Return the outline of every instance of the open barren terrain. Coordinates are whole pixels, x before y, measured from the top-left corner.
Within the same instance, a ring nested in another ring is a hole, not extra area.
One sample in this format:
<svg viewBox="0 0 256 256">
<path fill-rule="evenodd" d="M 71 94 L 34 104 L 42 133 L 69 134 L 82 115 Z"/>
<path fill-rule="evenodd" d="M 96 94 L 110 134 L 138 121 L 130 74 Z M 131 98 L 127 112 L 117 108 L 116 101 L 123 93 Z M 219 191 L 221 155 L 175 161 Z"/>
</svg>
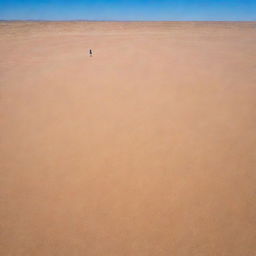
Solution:
<svg viewBox="0 0 256 256">
<path fill-rule="evenodd" d="M 0 216 L 0 255 L 7 256 L 164 256 L 256 256 L 256 23 L 190 22 L 0 22 Z M 93 49 L 93 56 L 89 57 L 88 50 Z"/>
</svg>

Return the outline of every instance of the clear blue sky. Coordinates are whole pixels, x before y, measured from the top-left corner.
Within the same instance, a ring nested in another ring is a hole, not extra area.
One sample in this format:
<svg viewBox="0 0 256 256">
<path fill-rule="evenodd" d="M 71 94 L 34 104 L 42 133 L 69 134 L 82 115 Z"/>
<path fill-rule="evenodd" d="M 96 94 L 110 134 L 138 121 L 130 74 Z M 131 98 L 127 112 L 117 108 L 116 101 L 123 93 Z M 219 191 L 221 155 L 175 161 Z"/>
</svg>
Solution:
<svg viewBox="0 0 256 256">
<path fill-rule="evenodd" d="M 256 20 L 256 0 L 0 0 L 0 19 L 13 19 L 17 20 L 22 19 L 49 20 L 77 20 L 81 19 L 90 20 L 240 20 Z"/>
</svg>

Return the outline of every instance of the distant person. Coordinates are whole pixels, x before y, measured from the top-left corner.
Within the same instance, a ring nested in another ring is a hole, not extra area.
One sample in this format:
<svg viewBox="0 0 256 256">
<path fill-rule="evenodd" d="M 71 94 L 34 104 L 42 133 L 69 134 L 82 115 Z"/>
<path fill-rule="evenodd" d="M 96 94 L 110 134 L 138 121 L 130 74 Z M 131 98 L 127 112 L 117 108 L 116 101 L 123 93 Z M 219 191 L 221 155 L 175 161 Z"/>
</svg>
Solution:
<svg viewBox="0 0 256 256">
<path fill-rule="evenodd" d="M 90 48 L 89 53 L 90 57 L 92 57 L 92 53 L 93 54 L 91 49 Z"/>
</svg>

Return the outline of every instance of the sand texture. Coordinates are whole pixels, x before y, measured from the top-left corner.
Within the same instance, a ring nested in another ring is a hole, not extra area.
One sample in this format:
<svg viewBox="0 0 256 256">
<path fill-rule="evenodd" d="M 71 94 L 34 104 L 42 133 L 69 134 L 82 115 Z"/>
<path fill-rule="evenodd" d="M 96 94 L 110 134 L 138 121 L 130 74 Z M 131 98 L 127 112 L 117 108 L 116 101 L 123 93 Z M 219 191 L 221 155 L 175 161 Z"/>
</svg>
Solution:
<svg viewBox="0 0 256 256">
<path fill-rule="evenodd" d="M 115 22 L 0 22 L 0 225 L 0 255 L 7 256 L 217 256 L 256 256 L 256 23 L 162 22 L 127 23 Z M 89 49 L 93 50 L 93 58 L 88 55 Z"/>
</svg>

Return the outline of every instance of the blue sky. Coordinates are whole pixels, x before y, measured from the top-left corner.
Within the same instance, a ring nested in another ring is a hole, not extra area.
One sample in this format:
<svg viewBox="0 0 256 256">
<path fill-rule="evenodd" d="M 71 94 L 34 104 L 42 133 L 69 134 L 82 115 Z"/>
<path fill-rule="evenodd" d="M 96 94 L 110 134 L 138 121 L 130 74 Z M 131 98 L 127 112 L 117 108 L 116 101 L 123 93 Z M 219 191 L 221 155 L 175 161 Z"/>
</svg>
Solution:
<svg viewBox="0 0 256 256">
<path fill-rule="evenodd" d="M 244 21 L 256 20 L 256 0 L 0 0 L 0 19 L 12 19 L 17 20 L 21 19 L 50 20 L 77 20 L 81 19 L 90 20 L 210 20 L 246 20 Z"/>
</svg>

